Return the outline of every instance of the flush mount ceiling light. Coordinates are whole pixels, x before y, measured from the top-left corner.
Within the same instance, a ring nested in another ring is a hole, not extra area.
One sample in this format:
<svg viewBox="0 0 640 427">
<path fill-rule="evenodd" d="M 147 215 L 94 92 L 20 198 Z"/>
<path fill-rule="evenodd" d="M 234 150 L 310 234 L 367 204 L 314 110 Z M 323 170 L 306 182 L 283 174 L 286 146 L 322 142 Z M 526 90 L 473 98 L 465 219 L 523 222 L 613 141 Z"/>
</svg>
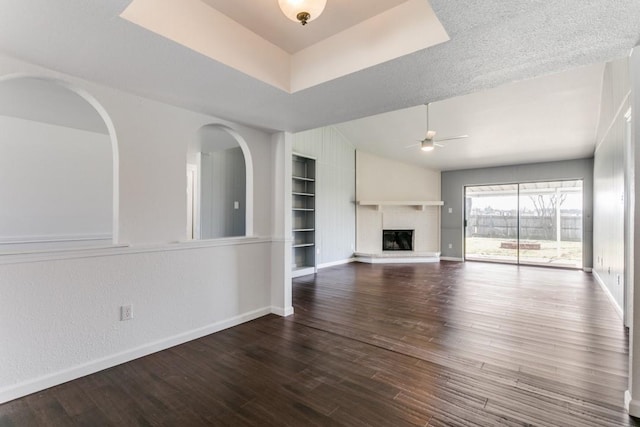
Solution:
<svg viewBox="0 0 640 427">
<path fill-rule="evenodd" d="M 278 0 L 279 5 L 284 15 L 291 20 L 295 22 L 300 22 L 303 26 L 319 17 L 325 8 L 327 0 Z"/>
</svg>

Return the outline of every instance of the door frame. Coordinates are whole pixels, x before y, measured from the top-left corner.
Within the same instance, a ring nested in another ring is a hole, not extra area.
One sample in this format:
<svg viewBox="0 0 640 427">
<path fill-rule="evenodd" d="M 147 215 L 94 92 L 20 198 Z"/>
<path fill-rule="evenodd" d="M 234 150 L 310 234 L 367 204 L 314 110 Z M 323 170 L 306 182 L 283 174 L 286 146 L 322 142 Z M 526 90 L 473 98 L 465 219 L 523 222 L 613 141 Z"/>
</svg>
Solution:
<svg viewBox="0 0 640 427">
<path fill-rule="evenodd" d="M 584 269 L 585 261 L 584 257 L 585 253 L 584 245 L 585 241 L 584 214 L 585 210 L 584 201 L 584 178 L 566 178 L 556 179 L 526 180 L 515 182 L 496 182 L 488 184 L 471 184 L 463 186 L 463 204 L 463 225 L 462 229 L 463 251 L 462 256 L 464 261 L 467 261 L 467 248 L 466 235 L 468 220 L 468 215 L 466 201 L 467 187 L 477 187 L 497 185 L 516 185 L 516 191 L 517 200 L 516 237 L 517 241 L 516 250 L 516 262 L 505 262 L 490 260 L 484 260 L 470 259 L 472 261 L 501 263 L 515 265 L 526 265 L 537 266 L 537 264 L 522 263 L 520 259 L 520 185 L 525 184 L 531 184 L 548 182 L 581 181 L 583 184 L 581 188 L 582 202 L 581 251 L 581 267 L 569 267 L 549 265 L 549 267 L 558 268 L 569 268 L 579 270 Z"/>
<path fill-rule="evenodd" d="M 200 200 L 199 177 L 198 171 L 199 169 L 198 164 L 187 164 L 187 168 L 186 172 L 187 176 L 187 187 L 186 191 L 187 203 L 187 214 L 191 209 L 191 218 L 187 217 L 187 227 L 186 231 L 188 240 L 193 240 L 200 239 Z M 189 189 L 189 180 L 191 180 L 191 185 Z"/>
</svg>

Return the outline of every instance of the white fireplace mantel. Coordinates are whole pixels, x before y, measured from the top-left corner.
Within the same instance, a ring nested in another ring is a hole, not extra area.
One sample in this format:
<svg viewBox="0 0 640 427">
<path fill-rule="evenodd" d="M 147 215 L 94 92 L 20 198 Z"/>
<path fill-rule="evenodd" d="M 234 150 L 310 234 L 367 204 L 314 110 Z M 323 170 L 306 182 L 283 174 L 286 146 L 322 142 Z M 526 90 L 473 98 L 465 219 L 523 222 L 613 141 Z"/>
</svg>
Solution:
<svg viewBox="0 0 640 427">
<path fill-rule="evenodd" d="M 441 206 L 445 205 L 443 201 L 359 201 L 356 203 L 360 206 L 370 206 L 374 208 L 379 211 L 384 206 L 414 206 L 420 210 L 424 210 L 428 206 Z"/>
</svg>

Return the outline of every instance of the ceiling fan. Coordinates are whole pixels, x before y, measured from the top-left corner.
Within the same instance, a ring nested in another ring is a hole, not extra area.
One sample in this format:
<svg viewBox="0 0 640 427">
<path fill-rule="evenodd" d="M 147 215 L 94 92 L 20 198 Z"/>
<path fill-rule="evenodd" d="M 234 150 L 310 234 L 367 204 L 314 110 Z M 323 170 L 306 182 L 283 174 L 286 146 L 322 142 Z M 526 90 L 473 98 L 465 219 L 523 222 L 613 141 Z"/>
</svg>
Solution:
<svg viewBox="0 0 640 427">
<path fill-rule="evenodd" d="M 447 141 L 468 138 L 470 135 L 462 135 L 445 138 L 438 139 L 434 139 L 436 135 L 436 131 L 430 130 L 429 127 L 429 109 L 430 103 L 426 103 L 426 125 L 427 130 L 425 138 L 418 143 L 412 144 L 404 148 L 409 148 L 417 146 L 420 146 L 421 150 L 426 152 L 434 150 L 435 147 L 443 147 L 445 146 L 437 143 Z"/>
</svg>

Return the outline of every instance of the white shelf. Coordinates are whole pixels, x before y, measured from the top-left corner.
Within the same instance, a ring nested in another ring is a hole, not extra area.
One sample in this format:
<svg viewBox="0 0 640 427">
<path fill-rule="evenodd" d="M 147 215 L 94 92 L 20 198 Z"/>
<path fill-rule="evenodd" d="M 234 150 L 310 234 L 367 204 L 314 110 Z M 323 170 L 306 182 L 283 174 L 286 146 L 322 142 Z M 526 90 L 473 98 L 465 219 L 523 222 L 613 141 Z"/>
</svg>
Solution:
<svg viewBox="0 0 640 427">
<path fill-rule="evenodd" d="M 296 211 L 309 212 L 313 212 L 314 210 L 315 209 L 305 208 L 292 208 L 292 211 Z"/>
<path fill-rule="evenodd" d="M 443 206 L 445 202 L 441 201 L 358 201 L 357 204 L 361 206 L 371 206 L 376 208 L 376 210 L 380 210 L 382 206 L 413 206 L 423 211 L 427 206 Z"/>
<path fill-rule="evenodd" d="M 312 193 L 310 193 L 292 192 L 292 195 L 297 196 L 304 196 L 313 197 L 316 195 Z"/>
<path fill-rule="evenodd" d="M 315 182 L 315 179 L 311 178 L 295 176 L 292 176 L 293 181 L 294 180 L 297 180 L 311 182 Z"/>
<path fill-rule="evenodd" d="M 293 248 L 301 248 L 310 247 L 314 246 L 314 243 L 307 243 L 303 244 L 295 244 L 294 243 Z"/>
<path fill-rule="evenodd" d="M 312 228 L 308 228 L 310 229 L 293 229 L 293 232 L 311 232 L 316 231 Z"/>
</svg>

